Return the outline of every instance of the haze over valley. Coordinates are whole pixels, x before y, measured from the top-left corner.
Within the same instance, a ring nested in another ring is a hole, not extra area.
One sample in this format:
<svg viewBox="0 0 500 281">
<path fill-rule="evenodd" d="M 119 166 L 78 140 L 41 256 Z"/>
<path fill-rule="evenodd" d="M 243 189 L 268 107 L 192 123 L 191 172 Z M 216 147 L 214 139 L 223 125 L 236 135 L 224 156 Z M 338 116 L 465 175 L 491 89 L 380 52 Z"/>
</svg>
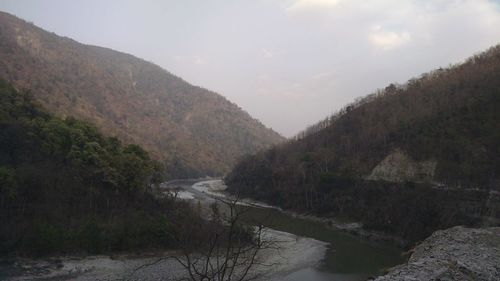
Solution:
<svg viewBox="0 0 500 281">
<path fill-rule="evenodd" d="M 457 63 L 498 43 L 500 19 L 498 0 L 431 1 L 405 1 L 379 0 L 374 2 L 337 0 L 215 1 L 164 1 L 145 4 L 139 1 L 100 1 L 96 0 L 71 2 L 56 0 L 42 1 L 18 0 L 0 2 L 0 9 L 18 16 L 60 36 L 66 36 L 82 43 L 105 47 L 124 52 L 152 62 L 193 84 L 217 92 L 241 107 L 251 115 L 284 136 L 291 137 L 307 126 L 315 123 L 351 102 L 391 83 L 402 83 L 427 71 Z"/>
</svg>

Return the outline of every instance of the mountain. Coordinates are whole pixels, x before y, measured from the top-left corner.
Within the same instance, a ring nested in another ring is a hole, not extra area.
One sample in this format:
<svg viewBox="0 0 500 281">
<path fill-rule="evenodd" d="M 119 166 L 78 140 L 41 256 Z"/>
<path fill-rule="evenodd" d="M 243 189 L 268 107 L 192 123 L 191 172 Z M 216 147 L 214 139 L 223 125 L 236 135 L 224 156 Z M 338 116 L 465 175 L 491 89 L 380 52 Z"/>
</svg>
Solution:
<svg viewBox="0 0 500 281">
<path fill-rule="evenodd" d="M 242 160 L 227 177 L 226 181 L 233 192 L 252 197 L 288 208 L 330 216 L 346 216 L 363 222 L 367 227 L 394 233 L 414 241 L 425 237 L 436 229 L 458 224 L 482 223 L 491 219 L 495 225 L 500 221 L 500 109 L 500 45 L 470 58 L 463 63 L 444 69 L 440 68 L 410 80 L 404 85 L 392 84 L 345 107 L 337 113 L 312 126 L 288 142 Z"/>
<path fill-rule="evenodd" d="M 284 140 L 280 135 L 264 126 L 237 106 L 216 93 L 190 84 L 154 64 L 127 54 L 100 47 L 81 44 L 71 39 L 47 32 L 32 24 L 0 11 L 0 77 L 10 82 L 19 90 L 33 90 L 35 97 L 45 108 L 61 117 L 72 116 L 93 122 L 108 135 L 115 135 L 127 143 L 137 143 L 146 149 L 156 158 L 165 162 L 171 176 L 181 177 L 186 176 L 224 174 L 243 155 L 266 148 Z"/>
</svg>

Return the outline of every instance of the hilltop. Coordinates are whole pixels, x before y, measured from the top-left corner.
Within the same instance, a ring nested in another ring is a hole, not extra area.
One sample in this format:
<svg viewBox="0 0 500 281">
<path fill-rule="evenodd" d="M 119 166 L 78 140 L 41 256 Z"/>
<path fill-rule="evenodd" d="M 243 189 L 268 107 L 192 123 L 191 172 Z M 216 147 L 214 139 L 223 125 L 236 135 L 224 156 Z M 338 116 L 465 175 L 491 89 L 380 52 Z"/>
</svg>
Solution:
<svg viewBox="0 0 500 281">
<path fill-rule="evenodd" d="M 495 46 L 483 53 L 473 56 L 461 64 L 435 70 L 410 80 L 404 85 L 392 84 L 345 107 L 340 111 L 310 127 L 290 141 L 271 149 L 246 158 L 239 163 L 226 180 L 232 191 L 287 208 L 329 216 L 343 216 L 362 221 L 366 227 L 396 234 L 412 241 L 417 241 L 424 238 L 437 229 L 459 224 L 473 225 L 487 223 L 498 224 L 500 167 L 500 46 Z"/>
</svg>

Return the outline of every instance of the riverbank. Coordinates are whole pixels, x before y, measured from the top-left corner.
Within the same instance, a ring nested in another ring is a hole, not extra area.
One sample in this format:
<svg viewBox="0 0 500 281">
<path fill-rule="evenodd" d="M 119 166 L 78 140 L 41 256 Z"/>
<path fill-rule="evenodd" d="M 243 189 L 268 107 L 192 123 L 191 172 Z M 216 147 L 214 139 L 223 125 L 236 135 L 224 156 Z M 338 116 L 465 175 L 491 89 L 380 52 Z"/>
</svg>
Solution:
<svg viewBox="0 0 500 281">
<path fill-rule="evenodd" d="M 85 281 L 96 280 L 178 280 L 185 277 L 186 271 L 180 264 L 171 257 L 178 255 L 175 251 L 161 252 L 150 252 L 126 253 L 110 255 L 86 256 L 58 256 L 42 259 L 34 259 L 18 258 L 8 261 L 0 262 L 0 280 L 22 281 L 27 280 L 81 280 Z M 256 280 L 281 280 L 285 276 L 295 271 L 306 270 L 317 266 L 324 257 L 327 250 L 328 244 L 311 238 L 302 237 L 289 233 L 269 229 L 265 229 L 265 239 L 274 241 L 274 249 L 265 249 L 258 253 L 258 265 L 251 271 Z M 212 191 L 204 189 L 208 186 L 205 181 L 198 184 L 194 181 L 177 181 L 166 184 L 159 194 L 166 192 L 174 192 L 179 200 L 198 200 L 202 202 L 200 211 L 210 213 L 210 203 L 216 202 L 212 197 L 218 194 L 207 194 Z M 219 188 L 220 181 L 209 181 L 211 190 Z"/>
<path fill-rule="evenodd" d="M 369 241 L 378 242 L 388 243 L 396 246 L 403 249 L 407 248 L 409 246 L 409 242 L 402 238 L 397 236 L 388 234 L 386 233 L 369 230 L 364 229 L 362 224 L 359 222 L 341 222 L 333 218 L 321 217 L 313 215 L 307 214 L 301 214 L 293 211 L 283 210 L 281 211 L 293 217 L 319 222 L 327 226 L 343 231 L 347 233 L 361 238 Z"/>
<path fill-rule="evenodd" d="M 434 232 L 431 236 L 415 247 L 408 262 L 388 270 L 389 273 L 376 279 L 377 281 L 402 280 L 436 280 L 440 278 L 450 280 L 482 280 L 487 281 L 500 280 L 500 254 L 499 250 L 500 244 L 500 228 L 471 229 L 462 227 L 454 227 L 449 229 Z M 390 242 L 401 247 L 407 246 L 406 241 L 396 237 L 362 229 L 362 225 L 354 222 L 345 223 L 329 218 L 324 218 L 311 215 L 302 214 L 270 206 L 275 210 L 294 218 L 317 222 L 328 227 L 337 229 L 368 240 Z M 210 183 L 205 182 L 203 191 L 209 193 L 219 193 L 215 196 L 223 196 L 225 188 L 222 187 L 221 182 L 211 181 L 218 186 L 212 189 Z M 288 276 L 298 275 L 294 280 L 302 280 L 310 277 L 312 272 L 306 272 L 303 277 L 301 269 Z M 264 205 L 249 199 L 241 199 L 242 204 L 253 206 L 266 207 Z M 331 274 L 320 280 L 333 280 Z M 313 275 L 318 275 L 315 271 Z"/>
<path fill-rule="evenodd" d="M 239 200 L 241 205 L 247 205 L 256 207 L 269 208 L 275 209 L 288 215 L 294 217 L 318 222 L 323 224 L 328 227 L 332 227 L 350 234 L 370 241 L 377 242 L 389 243 L 403 249 L 407 249 L 410 245 L 409 241 L 395 235 L 371 230 L 364 229 L 362 224 L 359 222 L 342 222 L 334 218 L 328 217 L 322 217 L 311 214 L 304 214 L 289 210 L 285 210 L 277 206 L 269 205 L 263 202 L 256 201 L 250 198 L 242 198 L 237 200 Z M 234 198 L 232 194 L 226 191 L 227 187 L 222 180 L 216 179 L 209 180 L 197 183 L 193 187 L 199 191 L 205 193 L 210 196 Z"/>
<path fill-rule="evenodd" d="M 139 255 L 123 255 L 109 256 L 105 255 L 81 257 L 62 256 L 36 260 L 28 259 L 18 259 L 9 263 L 0 265 L 0 279 L 12 281 L 43 280 L 47 281 L 68 280 L 88 281 L 95 280 L 123 280 L 136 281 L 177 280 L 187 277 L 185 269 L 176 261 L 170 257 L 178 254 L 174 251 L 143 253 Z M 259 263 L 252 269 L 251 273 L 255 280 L 279 280 L 290 273 L 315 266 L 322 260 L 328 244 L 314 239 L 301 237 L 288 233 L 271 230 L 267 230 L 265 234 L 266 238 L 275 241 L 278 250 L 266 249 L 260 252 L 258 256 Z"/>
<path fill-rule="evenodd" d="M 370 233 L 371 239 L 364 238 L 361 234 L 356 235 L 353 231 L 360 231 L 360 225 L 355 223 L 342 223 L 334 220 L 305 215 L 283 210 L 280 208 L 245 198 L 240 198 L 238 204 L 249 207 L 245 219 L 251 224 L 264 225 L 269 228 L 295 234 L 301 237 L 308 237 L 326 242 L 330 245 L 319 266 L 294 271 L 283 280 L 302 280 L 306 279 L 315 280 L 365 280 L 370 276 L 378 276 L 394 265 L 403 263 L 407 260 L 401 255 L 402 251 L 400 247 L 396 247 L 386 239 L 373 239 L 374 235 Z M 168 185 L 163 185 L 163 192 L 177 192 L 181 190 L 188 192 L 187 201 L 191 201 L 195 207 L 209 211 L 210 204 L 222 199 L 235 200 L 234 196 L 224 191 L 226 187 L 221 180 L 212 179 L 195 183 L 178 181 Z"/>
</svg>

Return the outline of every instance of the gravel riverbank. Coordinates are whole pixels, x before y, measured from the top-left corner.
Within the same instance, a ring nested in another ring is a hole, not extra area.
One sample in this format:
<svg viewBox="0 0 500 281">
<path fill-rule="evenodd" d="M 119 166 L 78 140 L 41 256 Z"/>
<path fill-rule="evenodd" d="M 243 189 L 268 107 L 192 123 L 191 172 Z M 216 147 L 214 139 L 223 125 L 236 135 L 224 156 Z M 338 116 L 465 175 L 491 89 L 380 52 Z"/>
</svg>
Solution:
<svg viewBox="0 0 500 281">
<path fill-rule="evenodd" d="M 40 260 L 18 259 L 14 261 L 0 265 L 0 280 L 22 281 L 27 280 L 77 280 L 81 281 L 100 280 L 141 280 L 145 281 L 162 280 L 178 280 L 184 278 L 186 273 L 183 267 L 173 259 L 161 259 L 165 257 L 175 255 L 175 252 L 165 252 L 161 253 L 143 253 L 136 255 L 96 256 L 78 257 L 56 257 Z M 266 229 L 265 239 L 275 241 L 277 249 L 265 249 L 258 254 L 259 264 L 252 269 L 252 274 L 259 280 L 278 280 L 282 277 L 296 271 L 311 268 L 317 265 L 324 257 L 328 244 L 311 238 L 301 237 L 289 233 Z M 205 208 L 214 200 L 210 197 L 225 196 L 219 192 L 225 188 L 221 180 L 211 180 L 194 184 L 189 182 L 178 181 L 164 186 L 165 190 L 178 186 L 184 186 L 185 189 L 175 191 L 179 199 L 190 200 L 200 200 Z"/>
<path fill-rule="evenodd" d="M 179 263 L 172 259 L 167 259 L 156 262 L 161 258 L 174 255 L 174 251 L 161 253 L 144 254 L 140 257 L 124 256 L 53 257 L 48 259 L 39 260 L 19 259 L 12 264 L 0 266 L 0 272 L 11 272 L 11 276 L 0 276 L 4 280 L 18 281 L 37 280 L 55 281 L 60 280 L 74 280 L 81 281 L 100 280 L 104 281 L 119 280 L 141 281 L 174 280 L 179 280 L 185 277 L 186 272 Z M 279 280 L 284 276 L 298 270 L 306 269 L 317 265 L 323 257 L 326 250 L 327 244 L 310 238 L 299 237 L 288 233 L 271 230 L 267 230 L 265 238 L 275 240 L 279 250 L 267 249 L 260 252 L 258 258 L 259 262 L 266 265 L 256 265 L 253 269 L 251 274 L 259 280 Z"/>
</svg>

